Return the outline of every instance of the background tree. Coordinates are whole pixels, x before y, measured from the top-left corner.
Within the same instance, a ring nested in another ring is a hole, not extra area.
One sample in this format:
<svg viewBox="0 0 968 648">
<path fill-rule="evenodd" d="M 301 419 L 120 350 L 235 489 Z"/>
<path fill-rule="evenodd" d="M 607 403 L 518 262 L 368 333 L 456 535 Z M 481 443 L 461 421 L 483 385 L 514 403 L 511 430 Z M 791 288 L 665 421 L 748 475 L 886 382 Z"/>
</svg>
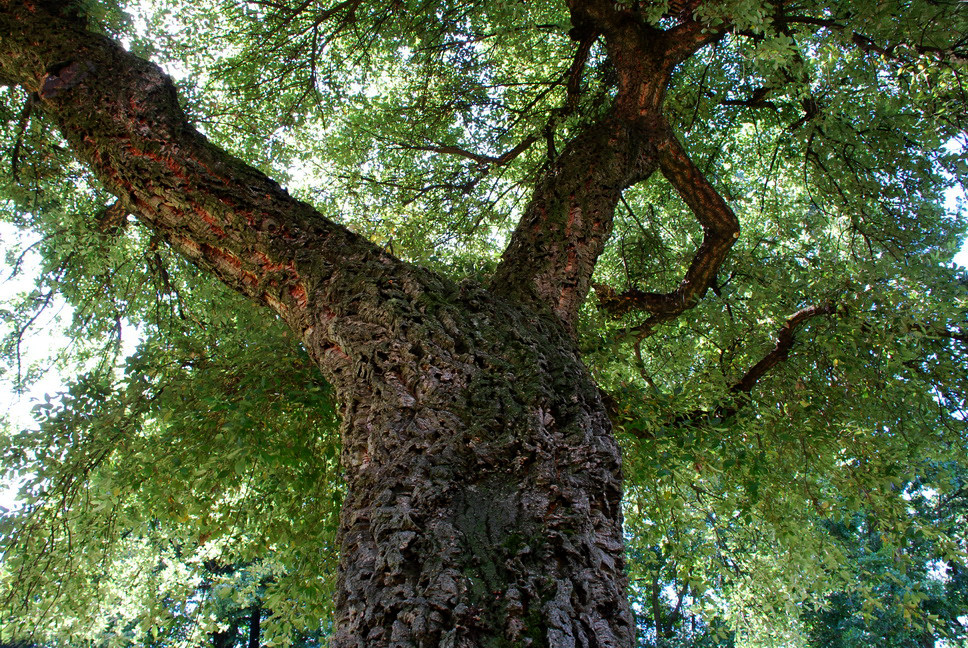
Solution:
<svg viewBox="0 0 968 648">
<path fill-rule="evenodd" d="M 12 434 L 4 450 L 6 468 L 29 476 L 23 511 L 4 519 L 6 617 L 45 635 L 101 643 L 155 636 L 211 643 L 256 602 L 271 612 L 263 627 L 271 640 L 323 632 L 335 587 L 335 645 L 632 644 L 633 622 L 626 601 L 622 543 L 628 539 L 631 577 L 659 636 L 674 637 L 686 604 L 706 629 L 728 629 L 739 642 L 811 630 L 798 611 L 819 592 L 865 592 L 848 578 L 856 520 L 878 520 L 880 554 L 893 560 L 914 544 L 930 559 L 962 562 L 966 540 L 910 514 L 910 497 L 952 497 L 965 445 L 965 280 L 949 263 L 964 231 L 960 216 L 943 210 L 942 190 L 964 178 L 964 89 L 966 10 L 962 3 L 887 2 L 868 7 L 793 2 L 468 4 L 167 3 L 132 9 L 134 20 L 110 5 L 3 2 L 0 17 L 0 81 L 5 82 L 6 215 L 38 234 L 10 257 L 14 273 L 34 251 L 42 261 L 39 287 L 8 307 L 8 354 L 18 383 L 37 373 L 22 362 L 23 338 L 57 294 L 73 307 L 67 363 L 84 370 L 68 393 L 41 408 L 40 430 Z M 621 532 L 618 454 L 605 409 L 624 443 L 627 525 Z M 200 275 L 172 249 L 237 292 L 276 311 L 278 321 Z M 123 361 L 119 336 L 137 326 L 138 351 Z M 338 478 L 333 420 L 341 414 L 343 484 Z M 145 55 L 179 76 L 181 107 L 169 80 Z M 89 28 L 128 43 L 129 55 Z M 910 605 L 911 624 L 934 623 Z"/>
</svg>

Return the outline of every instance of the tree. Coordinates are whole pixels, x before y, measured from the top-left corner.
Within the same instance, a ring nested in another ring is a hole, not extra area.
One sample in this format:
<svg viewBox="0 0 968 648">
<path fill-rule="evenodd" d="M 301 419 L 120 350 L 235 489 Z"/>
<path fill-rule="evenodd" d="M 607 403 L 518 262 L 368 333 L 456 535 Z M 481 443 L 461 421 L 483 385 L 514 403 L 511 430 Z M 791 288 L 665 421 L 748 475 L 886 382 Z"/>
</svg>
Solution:
<svg viewBox="0 0 968 648">
<path fill-rule="evenodd" d="M 168 74 L 95 30 L 125 33 L 117 15 L 99 6 L 36 0 L 4 0 L 0 17 L 0 83 L 31 93 L 18 117 L 10 119 L 10 171 L 27 189 L 9 190 L 22 219 L 53 198 L 48 188 L 68 153 L 89 168 L 99 211 L 64 271 L 127 239 L 127 214 L 136 218 L 157 285 L 173 281 L 158 251 L 162 243 L 248 299 L 275 312 L 332 386 L 339 406 L 345 494 L 339 521 L 333 646 L 485 645 L 630 646 L 635 641 L 624 558 L 622 461 L 610 418 L 629 437 L 627 502 L 650 512 L 631 521 L 632 544 L 704 548 L 681 573 L 703 572 L 702 561 L 734 552 L 749 558 L 742 571 L 784 571 L 759 559 L 758 548 L 801 532 L 812 540 L 801 555 L 822 581 L 822 534 L 809 532 L 820 517 L 859 506 L 883 509 L 898 528 L 906 517 L 896 486 L 927 457 L 954 458 L 964 446 L 965 286 L 949 263 L 964 225 L 941 208 L 941 190 L 966 170 L 945 144 L 963 135 L 966 11 L 962 3 L 889 2 L 866 8 L 797 2 L 648 3 L 577 0 L 537 8 L 515 3 L 253 3 L 210 8 L 181 54 L 191 64 L 200 51 L 225 66 L 208 71 L 208 94 L 187 89 L 199 121 L 229 107 L 236 123 L 300 125 L 322 141 L 289 151 L 283 127 L 260 146 L 213 121 L 204 130 L 259 162 L 299 168 L 299 155 L 327 153 L 341 187 L 319 189 L 312 205 L 294 198 L 266 173 L 219 148 L 193 126 Z M 78 386 L 50 429 L 86 430 L 85 407 L 119 445 L 148 443 L 144 426 L 128 431 L 122 422 L 152 418 L 126 401 L 107 400 L 117 381 L 103 370 Z M 64 483 L 36 480 L 38 500 L 73 491 L 66 486 L 123 475 L 109 462 L 125 460 L 101 435 L 96 442 L 69 444 L 71 475 Z M 64 140 L 35 150 L 32 181 L 23 171 L 27 125 L 36 115 Z M 151 393 L 150 372 L 133 367 L 123 388 Z M 47 550 L 28 532 L 17 535 L 22 557 Z M 236 25 L 219 52 L 208 39 L 223 23 Z M 814 343 L 795 364 L 795 340 L 806 330 Z M 66 446 L 47 444 L 46 465 L 57 465 Z M 72 529 L 70 497 L 54 516 Z M 205 371 L 182 356 L 192 378 Z M 506 239 L 500 261 L 489 254 Z M 529 188 L 524 208 L 513 204 Z"/>
<path fill-rule="evenodd" d="M 935 556 L 933 549 L 924 537 L 916 538 L 905 548 L 903 560 L 895 560 L 889 547 L 885 547 L 880 540 L 877 521 L 858 517 L 845 524 L 839 524 L 831 531 L 836 534 L 853 535 L 852 549 L 855 554 L 851 561 L 863 582 L 865 596 L 854 592 L 841 592 L 830 595 L 829 605 L 819 606 L 808 615 L 812 645 L 821 646 L 889 645 L 918 647 L 935 645 L 938 638 L 963 641 L 968 631 L 962 615 L 968 594 L 963 566 Z M 963 476 L 958 476 L 951 492 L 947 495 L 926 497 L 917 484 L 909 484 L 908 489 L 912 494 L 910 501 L 918 516 L 930 518 L 934 527 L 945 530 L 964 523 L 965 497 Z M 908 623 L 913 611 L 916 616 L 929 617 L 932 622 L 922 625 Z"/>
</svg>

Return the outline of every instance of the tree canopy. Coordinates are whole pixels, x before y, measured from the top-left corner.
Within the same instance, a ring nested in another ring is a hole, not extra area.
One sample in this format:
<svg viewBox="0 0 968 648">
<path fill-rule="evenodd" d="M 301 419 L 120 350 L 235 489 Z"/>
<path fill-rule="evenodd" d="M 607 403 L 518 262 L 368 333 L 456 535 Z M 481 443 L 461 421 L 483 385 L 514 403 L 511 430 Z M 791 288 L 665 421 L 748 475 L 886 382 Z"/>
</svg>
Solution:
<svg viewBox="0 0 968 648">
<path fill-rule="evenodd" d="M 533 256 L 533 267 L 501 264 L 529 235 L 519 225 L 547 195 L 568 199 L 566 153 L 586 147 L 595 158 L 669 130 L 659 175 L 637 169 L 601 191 L 617 194 L 611 227 L 584 233 L 602 240 L 587 279 L 568 280 L 556 305 L 605 401 L 623 452 L 625 537 L 632 600 L 642 645 L 868 645 L 879 635 L 913 647 L 931 637 L 965 641 L 967 503 L 968 275 L 951 260 L 965 242 L 965 209 L 945 204 L 945 191 L 966 186 L 968 3 L 939 0 L 820 3 L 797 0 L 519 2 L 515 0 L 300 1 L 160 0 L 123 5 L 91 0 L 71 7 L 72 15 L 174 78 L 183 113 L 204 137 L 250 166 L 254 196 L 267 180 L 391 255 L 464 286 L 505 285 L 502 293 L 525 300 L 517 272 L 542 277 L 545 261 L 580 266 L 587 257 Z M 0 639 L 69 645 L 235 645 L 255 625 L 265 645 L 324 641 L 333 611 L 340 509 L 346 493 L 340 466 L 340 401 L 275 303 L 229 271 L 199 272 L 218 264 L 164 233 L 78 158 L 79 130 L 66 136 L 47 100 L 84 83 L 89 70 L 75 61 L 47 71 L 45 85 L 31 91 L 18 76 L 14 17 L 23 2 L 0 2 L 0 215 L 24 234 L 4 241 L 6 279 L 36 269 L 36 286 L 3 304 L 3 380 L 21 391 L 52 367 L 72 376 L 66 389 L 35 406 L 36 425 L 22 430 L 8 424 L 0 441 L 3 475 L 23 480 L 19 507 L 0 518 Z M 628 23 L 649 31 L 642 47 L 667 48 L 667 82 L 652 99 L 665 119 L 630 129 L 629 143 L 597 145 L 595 126 L 621 117 L 633 49 L 617 36 Z M 33 352 L 53 311 L 70 343 L 44 356 Z"/>
</svg>

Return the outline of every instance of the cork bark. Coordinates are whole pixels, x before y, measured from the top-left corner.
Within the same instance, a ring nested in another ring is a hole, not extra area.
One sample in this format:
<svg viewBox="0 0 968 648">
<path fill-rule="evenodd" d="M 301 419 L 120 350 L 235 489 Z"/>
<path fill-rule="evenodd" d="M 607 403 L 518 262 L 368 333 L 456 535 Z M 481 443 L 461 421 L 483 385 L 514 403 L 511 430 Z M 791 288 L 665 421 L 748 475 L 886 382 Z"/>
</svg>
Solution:
<svg viewBox="0 0 968 648">
<path fill-rule="evenodd" d="M 347 404 L 344 414 L 344 460 L 349 490 L 341 522 L 341 562 L 335 646 L 632 646 L 634 637 L 625 591 L 622 549 L 620 459 L 599 395 L 580 360 L 569 332 L 558 321 L 501 300 L 474 284 L 455 285 L 420 272 L 397 283 L 382 286 L 372 304 L 390 304 L 341 333 L 342 347 L 359 360 L 334 378 Z"/>
</svg>

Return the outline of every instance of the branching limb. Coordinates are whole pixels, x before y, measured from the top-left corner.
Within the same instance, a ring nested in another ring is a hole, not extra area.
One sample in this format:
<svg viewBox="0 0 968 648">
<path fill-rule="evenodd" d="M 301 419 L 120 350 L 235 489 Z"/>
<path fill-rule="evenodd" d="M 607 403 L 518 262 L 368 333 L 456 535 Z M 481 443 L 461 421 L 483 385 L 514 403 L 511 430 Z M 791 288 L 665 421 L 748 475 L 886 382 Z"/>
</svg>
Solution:
<svg viewBox="0 0 968 648">
<path fill-rule="evenodd" d="M 699 410 L 679 415 L 668 423 L 676 428 L 699 424 L 714 419 L 724 420 L 733 417 L 748 402 L 750 393 L 759 381 L 772 369 L 788 359 L 795 342 L 795 334 L 809 321 L 824 315 L 833 315 L 837 313 L 837 306 L 831 302 L 806 307 L 791 315 L 777 331 L 774 347 L 756 363 L 749 368 L 740 379 L 731 384 L 728 390 L 729 397 L 727 401 L 711 410 Z M 639 438 L 651 438 L 649 432 L 637 432 Z"/>
<path fill-rule="evenodd" d="M 963 37 L 952 43 L 947 47 L 940 47 L 918 43 L 898 42 L 887 45 L 880 44 L 869 36 L 855 31 L 850 31 L 850 42 L 866 53 L 873 53 L 888 59 L 903 61 L 904 57 L 896 52 L 899 46 L 914 52 L 921 56 L 932 56 L 941 61 L 947 61 L 953 63 L 963 63 L 968 61 L 968 37 Z M 812 26 L 839 32 L 845 32 L 849 30 L 849 25 L 832 18 L 821 18 L 813 16 L 799 15 L 789 15 L 781 17 L 786 24 L 795 24 Z"/>
<path fill-rule="evenodd" d="M 633 289 L 619 295 L 607 287 L 596 286 L 601 306 L 614 315 L 621 315 L 637 309 L 652 314 L 636 331 L 641 337 L 649 336 L 656 325 L 673 320 L 686 310 L 693 308 L 713 284 L 717 273 L 740 232 L 738 219 L 725 201 L 689 157 L 667 124 L 664 124 L 666 135 L 659 147 L 659 168 L 690 208 L 703 228 L 704 238 L 679 286 L 670 293 L 654 293 Z"/>
<path fill-rule="evenodd" d="M 587 294 L 595 265 L 611 232 L 615 207 L 623 189 L 649 176 L 656 167 L 654 148 L 648 142 L 634 136 L 634 131 L 620 120 L 607 117 L 602 121 L 585 128 L 548 167 L 515 231 L 492 280 L 491 287 L 495 292 L 518 301 L 542 304 L 573 330 L 577 314 Z"/>
<path fill-rule="evenodd" d="M 549 162 L 554 162 L 558 156 L 555 140 L 555 134 L 557 123 L 562 119 L 572 114 L 578 107 L 581 95 L 583 75 L 591 49 L 600 36 L 599 32 L 593 28 L 583 29 L 573 28 L 570 32 L 571 37 L 578 42 L 578 46 L 572 58 L 572 62 L 563 76 L 566 81 L 566 96 L 564 104 L 557 110 L 552 112 L 545 126 L 542 134 L 546 142 L 547 158 Z"/>
<path fill-rule="evenodd" d="M 597 31 L 592 30 L 586 33 L 574 35 L 578 40 L 578 46 L 573 57 L 572 62 L 566 74 L 567 81 L 566 86 L 566 101 L 559 114 L 564 115 L 570 114 L 577 107 L 581 92 L 581 84 L 583 73 L 587 63 L 591 48 L 600 36 Z"/>
<path fill-rule="evenodd" d="M 679 291 L 654 297 L 654 318 L 670 319 L 702 297 L 739 231 L 736 217 L 685 154 L 661 113 L 663 98 L 674 68 L 699 48 L 722 36 L 722 30 L 706 28 L 692 18 L 692 2 L 685 3 L 683 22 L 665 32 L 644 22 L 636 9 L 604 0 L 569 0 L 573 28 L 570 36 L 580 44 L 573 61 L 565 110 L 577 101 L 580 76 L 592 45 L 600 35 L 617 72 L 618 90 L 609 112 L 593 124 L 587 124 L 547 169 L 495 272 L 492 287 L 501 294 L 518 300 L 544 303 L 573 331 L 579 309 L 587 294 L 596 262 L 610 234 L 615 210 L 624 189 L 649 177 L 658 166 L 695 212 L 707 235 Z"/>
<path fill-rule="evenodd" d="M 728 25 L 719 25 L 714 28 L 697 21 L 689 13 L 689 18 L 680 24 L 663 33 L 663 43 L 666 47 L 667 64 L 673 67 L 684 61 L 700 49 L 721 39 L 728 30 Z"/>
<path fill-rule="evenodd" d="M 676 67 L 701 48 L 722 38 L 728 29 L 726 24 L 711 26 L 696 20 L 693 13 L 699 3 L 692 0 L 677 3 L 669 17 L 673 17 L 680 22 L 667 30 L 654 27 L 644 20 L 635 6 L 606 0 L 569 0 L 568 5 L 575 32 L 584 33 L 596 32 L 604 36 L 606 49 L 617 72 L 618 88 L 615 104 L 617 112 L 627 119 L 650 117 L 661 112 L 663 100 L 669 79 Z"/>
<path fill-rule="evenodd" d="M 733 106 L 739 106 L 749 108 L 768 108 L 779 113 L 779 109 L 775 103 L 766 98 L 769 94 L 772 88 L 764 87 L 759 87 L 754 90 L 748 98 L 744 99 L 728 99 L 719 101 L 720 105 Z"/>
</svg>

